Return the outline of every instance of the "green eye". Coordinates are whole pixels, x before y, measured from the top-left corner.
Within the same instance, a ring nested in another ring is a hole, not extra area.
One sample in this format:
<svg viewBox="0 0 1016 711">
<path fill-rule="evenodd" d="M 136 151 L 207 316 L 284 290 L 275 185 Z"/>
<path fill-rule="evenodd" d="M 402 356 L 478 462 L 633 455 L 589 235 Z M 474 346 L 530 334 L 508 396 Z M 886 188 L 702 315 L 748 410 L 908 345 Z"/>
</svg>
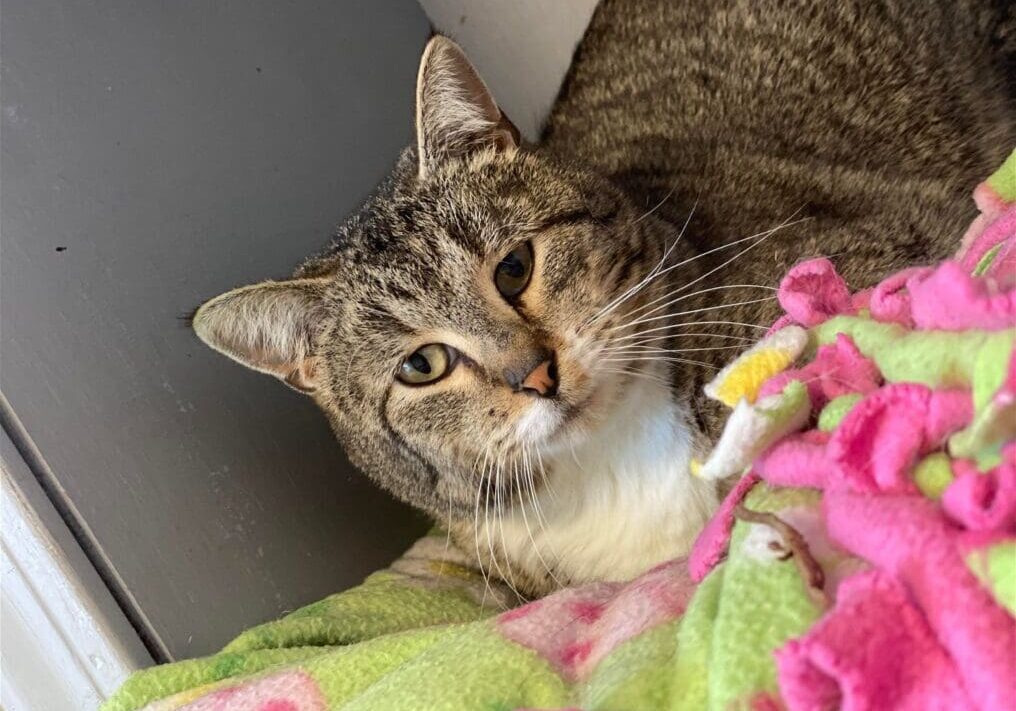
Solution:
<svg viewBox="0 0 1016 711">
<path fill-rule="evenodd" d="M 397 377 L 401 382 L 411 385 L 421 385 L 435 382 L 446 375 L 450 371 L 453 364 L 453 353 L 450 348 L 442 344 L 429 344 L 420 348 L 407 357 L 401 364 Z"/>
<path fill-rule="evenodd" d="M 528 285 L 532 271 L 533 255 L 531 245 L 527 242 L 516 247 L 499 262 L 495 270 L 494 281 L 499 293 L 508 300 L 512 300 L 521 294 Z"/>
</svg>

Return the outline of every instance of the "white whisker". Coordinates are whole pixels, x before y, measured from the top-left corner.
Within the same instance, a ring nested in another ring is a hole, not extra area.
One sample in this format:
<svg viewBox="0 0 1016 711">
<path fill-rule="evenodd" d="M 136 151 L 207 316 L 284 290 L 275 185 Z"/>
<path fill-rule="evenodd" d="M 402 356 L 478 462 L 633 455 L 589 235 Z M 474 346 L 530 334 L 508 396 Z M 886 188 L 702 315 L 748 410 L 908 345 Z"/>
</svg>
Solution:
<svg viewBox="0 0 1016 711">
<path fill-rule="evenodd" d="M 660 271 L 683 236 L 687 227 L 691 220 L 697 205 L 692 208 L 682 228 L 674 242 L 666 248 L 663 255 L 657 265 L 641 280 L 610 302 L 602 309 L 586 321 L 584 327 L 590 326 L 607 315 L 627 300 L 636 294 L 658 276 L 667 270 Z"/>
<path fill-rule="evenodd" d="M 474 540 L 477 563 L 484 581 L 485 587 L 480 605 L 481 609 L 484 605 L 488 594 L 493 595 L 490 585 L 490 571 L 485 569 L 483 564 L 479 541 L 480 533 L 479 512 L 481 495 L 484 489 L 483 485 L 489 453 L 485 448 L 483 466 L 481 470 L 480 480 L 477 487 L 477 491 L 476 502 L 474 508 Z"/>
<path fill-rule="evenodd" d="M 660 305 L 641 315 L 646 316 L 681 301 L 714 291 L 747 288 L 761 289 L 772 291 L 778 291 L 775 287 L 761 285 L 747 284 L 735 284 L 731 285 L 721 285 L 697 290 L 676 298 L 672 300 Z M 627 314 L 629 317 L 635 315 L 660 301 L 674 295 L 678 291 L 675 290 L 661 296 L 641 306 L 634 309 Z"/>
<path fill-rule="evenodd" d="M 646 323 L 693 314 L 742 306 L 772 301 L 777 298 L 774 296 L 759 299 L 749 300 L 738 302 L 721 304 L 651 317 L 640 318 L 628 323 L 618 325 L 607 329 L 608 332 L 631 327 L 642 323 Z"/>
<path fill-rule="evenodd" d="M 492 477 L 488 482 L 487 492 L 485 497 L 484 508 L 484 523 L 491 563 L 501 580 L 507 584 L 510 589 L 518 595 L 511 582 L 509 581 L 501 567 L 494 549 L 494 544 L 492 534 L 492 529 L 489 516 L 490 512 L 490 483 L 494 481 L 495 489 L 495 505 L 496 507 L 497 488 L 496 481 Z M 500 471 L 500 465 L 501 457 L 499 456 L 492 467 L 492 476 L 494 473 L 494 466 Z M 495 516 L 497 516 L 497 511 L 495 510 Z"/>
<path fill-rule="evenodd" d="M 601 373 L 623 375 L 644 379 L 657 384 L 664 388 L 669 387 L 669 383 L 662 378 L 652 373 L 632 367 L 612 367 L 610 368 L 600 368 L 597 370 Z"/>
<path fill-rule="evenodd" d="M 791 221 L 793 217 L 799 213 L 803 208 L 803 206 L 796 210 L 789 218 L 779 225 L 764 233 L 759 239 L 724 262 L 689 282 L 672 293 L 677 293 L 704 279 L 725 267 L 762 243 L 777 232 L 787 227 L 812 219 L 807 217 L 795 221 Z M 711 252 L 717 250 L 715 249 L 703 253 L 692 259 L 707 255 Z"/>
<path fill-rule="evenodd" d="M 534 447 L 534 450 L 538 464 L 541 477 L 541 482 L 550 494 L 552 499 L 556 504 L 558 500 L 556 492 L 551 485 L 549 480 L 546 476 L 546 469 L 543 462 L 541 454 L 538 447 Z M 535 489 L 535 481 L 534 483 L 534 491 Z"/>
<path fill-rule="evenodd" d="M 755 339 L 727 334 L 704 332 L 681 332 L 673 334 L 649 337 L 642 340 L 637 341 L 633 344 L 627 344 L 618 347 L 627 347 L 630 345 L 642 345 L 679 338 L 692 337 L 700 337 L 715 338 L 729 340 L 736 340 L 742 343 L 754 343 Z M 617 342 L 617 339 L 612 339 L 606 342 L 610 344 Z M 608 350 L 616 346 L 609 345 L 605 350 Z"/>
<path fill-rule="evenodd" d="M 647 334 L 667 330 L 673 328 L 691 327 L 701 325 L 727 325 L 751 328 L 764 331 L 768 330 L 769 327 L 750 323 L 730 321 L 693 321 L 656 327 L 632 334 L 612 339 L 614 343 L 639 338 Z"/>
<path fill-rule="evenodd" d="M 452 525 L 452 498 L 449 494 L 448 499 L 448 514 L 446 530 L 446 539 L 442 559 L 442 563 L 447 562 L 450 545 L 450 533 Z"/>
<path fill-rule="evenodd" d="M 635 220 L 634 220 L 632 224 L 637 224 L 651 215 L 668 201 L 675 191 L 677 186 L 675 184 L 665 196 L 655 205 L 645 213 Z M 694 206 L 691 211 L 694 212 Z"/>
<path fill-rule="evenodd" d="M 564 587 L 555 575 L 551 567 L 543 557 L 534 537 L 526 515 L 524 502 L 522 502 L 522 494 L 520 489 L 520 500 L 523 517 L 527 531 L 535 553 L 547 573 L 559 589 Z M 533 476 L 527 455 L 522 461 L 526 467 L 526 480 L 529 482 L 531 495 L 535 510 L 539 513 L 539 507 L 535 495 L 535 487 L 533 484 Z"/>
<path fill-rule="evenodd" d="M 501 476 L 504 471 L 499 458 L 496 476 L 495 495 L 495 516 L 497 520 L 501 539 L 501 549 L 504 554 L 505 564 L 508 572 L 508 576 L 501 576 L 519 600 L 525 599 L 516 588 L 514 584 L 514 576 L 506 546 L 503 521 L 504 521 L 504 504 L 501 489 Z"/>
<path fill-rule="evenodd" d="M 641 282 L 633 288 L 636 294 L 650 282 L 677 268 L 721 250 L 737 245 L 749 240 L 756 239 L 756 241 L 730 259 L 677 290 L 680 291 L 721 269 L 767 239 L 771 235 L 782 229 L 810 220 L 812 218 L 804 218 L 794 221 L 787 221 L 768 230 L 724 244 L 688 258 L 659 271 L 655 269 Z M 633 295 L 626 292 L 589 321 L 587 325 L 591 325 L 599 318 L 615 308 Z M 799 208 L 791 217 L 799 212 L 803 208 Z"/>
<path fill-rule="evenodd" d="M 638 356 L 627 358 L 605 359 L 604 362 L 619 362 L 628 363 L 642 361 L 668 362 L 689 364 L 704 367 L 715 370 L 720 370 L 717 366 L 709 363 L 687 359 L 672 357 L 659 357 Z"/>
<path fill-rule="evenodd" d="M 636 355 L 641 354 L 672 354 L 692 352 L 704 352 L 722 350 L 739 350 L 744 348 L 743 344 L 733 345 L 704 347 L 672 349 L 657 347 L 659 346 L 637 345 L 621 346 L 605 349 L 601 352 L 612 356 L 627 353 Z"/>
</svg>

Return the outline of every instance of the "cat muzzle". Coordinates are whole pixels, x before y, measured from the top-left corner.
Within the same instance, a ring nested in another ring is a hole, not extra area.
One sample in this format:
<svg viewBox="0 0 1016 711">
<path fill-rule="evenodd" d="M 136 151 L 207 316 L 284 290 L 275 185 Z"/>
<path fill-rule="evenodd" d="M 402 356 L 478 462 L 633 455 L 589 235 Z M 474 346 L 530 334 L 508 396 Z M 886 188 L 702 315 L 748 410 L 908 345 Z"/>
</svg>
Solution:
<svg viewBox="0 0 1016 711">
<path fill-rule="evenodd" d="M 554 354 L 550 353 L 542 356 L 537 364 L 533 366 L 515 369 L 505 369 L 504 374 L 505 379 L 515 392 L 521 392 L 548 398 L 556 395 L 558 388 L 558 373 Z"/>
</svg>

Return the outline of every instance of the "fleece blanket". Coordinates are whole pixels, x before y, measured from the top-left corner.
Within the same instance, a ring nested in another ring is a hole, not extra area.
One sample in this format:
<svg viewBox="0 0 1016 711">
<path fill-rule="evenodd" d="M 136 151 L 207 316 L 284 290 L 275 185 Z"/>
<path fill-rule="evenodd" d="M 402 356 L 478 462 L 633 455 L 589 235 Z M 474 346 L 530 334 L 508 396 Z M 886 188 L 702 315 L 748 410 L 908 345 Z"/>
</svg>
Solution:
<svg viewBox="0 0 1016 711">
<path fill-rule="evenodd" d="M 853 294 L 824 258 L 799 264 L 782 281 L 778 296 L 786 313 L 764 339 L 719 373 L 707 393 L 732 407 L 727 427 L 709 458 L 694 465 L 697 477 L 741 477 L 686 559 L 671 561 L 626 584 L 603 583 L 568 589 L 518 608 L 501 610 L 498 596 L 437 531 L 420 541 L 392 567 L 371 576 L 360 586 L 243 633 L 218 654 L 140 671 L 104 707 L 105 711 L 315 711 L 327 709 L 788 709 L 1016 709 L 1016 314 L 1016 153 L 974 195 L 981 212 L 954 260 L 892 274 L 873 289 Z"/>
</svg>

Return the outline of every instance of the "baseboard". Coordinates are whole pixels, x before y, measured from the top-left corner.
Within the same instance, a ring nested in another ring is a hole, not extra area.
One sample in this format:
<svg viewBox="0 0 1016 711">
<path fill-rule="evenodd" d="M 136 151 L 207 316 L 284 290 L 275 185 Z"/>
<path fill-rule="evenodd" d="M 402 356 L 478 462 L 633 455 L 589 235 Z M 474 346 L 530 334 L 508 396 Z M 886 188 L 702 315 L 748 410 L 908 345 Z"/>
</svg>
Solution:
<svg viewBox="0 0 1016 711">
<path fill-rule="evenodd" d="M 58 711 L 95 709 L 134 670 L 151 664 L 151 659 L 137 635 L 30 472 L 8 436 L 0 430 L 0 470 L 3 484 L 0 493 L 0 593 L 0 703 L 5 711 Z"/>
</svg>

